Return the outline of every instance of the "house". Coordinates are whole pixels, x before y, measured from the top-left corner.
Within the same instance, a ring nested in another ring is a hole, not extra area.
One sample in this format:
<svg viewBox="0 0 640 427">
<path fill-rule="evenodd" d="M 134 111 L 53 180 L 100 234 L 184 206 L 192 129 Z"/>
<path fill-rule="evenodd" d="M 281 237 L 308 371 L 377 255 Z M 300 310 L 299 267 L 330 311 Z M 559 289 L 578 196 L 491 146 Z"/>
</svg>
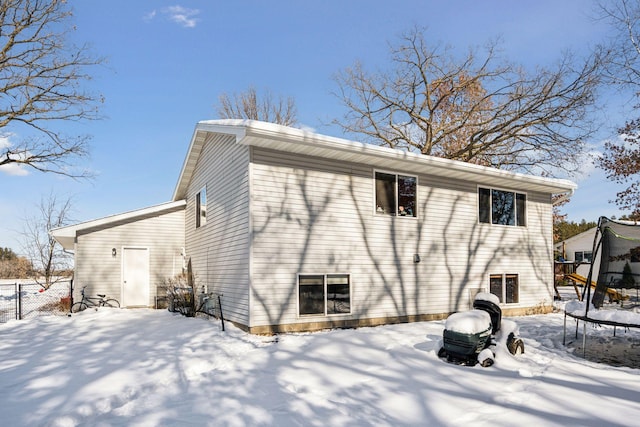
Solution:
<svg viewBox="0 0 640 427">
<path fill-rule="evenodd" d="M 587 277 L 593 261 L 593 245 L 597 227 L 593 227 L 583 232 L 573 236 L 561 242 L 555 243 L 555 250 L 566 262 L 570 262 L 575 265 L 575 272 L 583 277 Z M 600 255 L 597 253 L 592 278 L 595 281 L 597 277 L 600 263 Z"/>
<path fill-rule="evenodd" d="M 336 138 L 301 130 L 257 121 L 221 120 L 198 122 L 170 203 L 54 230 L 52 234 L 66 249 L 75 250 L 76 282 L 88 285 L 92 293 L 100 291 L 122 298 L 124 306 L 152 305 L 159 284 L 190 260 L 199 286 L 220 294 L 225 318 L 253 334 L 440 319 L 455 311 L 467 310 L 477 292 L 488 291 L 499 296 L 504 315 L 551 309 L 553 294 L 552 194 L 572 192 L 577 186 L 569 181 L 537 177 Z M 144 288 L 135 299 L 129 287 Z"/>
</svg>

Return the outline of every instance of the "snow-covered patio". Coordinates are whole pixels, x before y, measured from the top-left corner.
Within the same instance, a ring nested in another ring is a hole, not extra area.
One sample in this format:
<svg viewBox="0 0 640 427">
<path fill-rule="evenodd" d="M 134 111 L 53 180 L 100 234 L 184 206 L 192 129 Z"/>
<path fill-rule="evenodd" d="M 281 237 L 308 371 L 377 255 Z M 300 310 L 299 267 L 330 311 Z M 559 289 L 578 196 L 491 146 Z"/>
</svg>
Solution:
<svg viewBox="0 0 640 427">
<path fill-rule="evenodd" d="M 467 367 L 448 364 L 437 357 L 444 322 L 428 322 L 269 337 L 249 335 L 228 324 L 226 333 L 221 331 L 219 321 L 185 317 L 165 311 L 101 309 L 83 312 L 72 317 L 48 317 L 0 324 L 0 397 L 3 426 L 72 426 L 89 425 L 166 426 L 189 425 L 234 426 L 257 425 L 298 426 L 390 426 L 413 425 L 446 426 L 468 425 L 481 426 L 533 425 L 632 426 L 640 419 L 640 369 L 616 367 L 582 359 L 573 344 L 563 347 L 563 314 L 510 318 L 518 323 L 527 353 L 516 358 L 500 351 L 492 368 Z M 589 330 L 589 339 L 615 351 L 617 345 L 638 353 L 639 331 L 618 332 L 615 338 L 607 327 Z"/>
</svg>

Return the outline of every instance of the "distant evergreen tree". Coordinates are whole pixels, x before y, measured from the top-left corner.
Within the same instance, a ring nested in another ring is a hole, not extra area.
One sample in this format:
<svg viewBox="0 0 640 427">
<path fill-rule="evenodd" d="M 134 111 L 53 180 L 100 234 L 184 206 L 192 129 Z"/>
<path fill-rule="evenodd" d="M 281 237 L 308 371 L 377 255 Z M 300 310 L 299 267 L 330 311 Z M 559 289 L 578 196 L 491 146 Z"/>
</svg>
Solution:
<svg viewBox="0 0 640 427">
<path fill-rule="evenodd" d="M 627 261 L 623 269 L 622 278 L 622 286 L 625 288 L 631 288 L 635 287 L 635 279 L 634 279 L 630 265 Z"/>
<path fill-rule="evenodd" d="M 2 248 L 0 246 L 0 261 L 8 260 L 6 261 L 8 261 L 17 259 L 17 255 L 14 253 L 12 249 L 6 247 Z"/>
</svg>

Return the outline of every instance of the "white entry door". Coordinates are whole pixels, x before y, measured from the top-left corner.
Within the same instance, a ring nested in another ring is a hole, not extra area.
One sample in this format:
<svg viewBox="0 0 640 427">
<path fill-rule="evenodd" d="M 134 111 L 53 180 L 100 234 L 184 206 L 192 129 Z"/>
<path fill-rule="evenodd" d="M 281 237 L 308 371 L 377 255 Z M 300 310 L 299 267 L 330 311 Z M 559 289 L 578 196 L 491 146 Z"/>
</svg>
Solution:
<svg viewBox="0 0 640 427">
<path fill-rule="evenodd" d="M 123 275 L 122 292 L 123 300 L 122 304 L 124 307 L 141 306 L 149 306 L 149 256 L 147 248 L 123 248 Z"/>
</svg>

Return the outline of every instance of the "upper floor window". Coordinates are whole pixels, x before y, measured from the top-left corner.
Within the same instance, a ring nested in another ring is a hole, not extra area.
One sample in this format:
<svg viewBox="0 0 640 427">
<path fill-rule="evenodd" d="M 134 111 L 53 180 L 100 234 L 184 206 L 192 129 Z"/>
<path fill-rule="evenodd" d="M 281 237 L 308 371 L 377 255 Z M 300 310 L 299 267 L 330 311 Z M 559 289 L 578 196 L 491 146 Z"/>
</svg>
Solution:
<svg viewBox="0 0 640 427">
<path fill-rule="evenodd" d="M 417 177 L 390 173 L 379 172 L 375 172 L 375 185 L 376 213 L 383 215 L 417 217 L 416 210 L 417 205 L 416 201 L 417 181 Z"/>
<path fill-rule="evenodd" d="M 206 224 L 206 186 L 201 191 L 196 194 L 196 206 L 195 215 L 196 229 Z"/>
<path fill-rule="evenodd" d="M 526 194 L 500 190 L 485 188 L 478 188 L 479 214 L 479 221 L 482 223 L 489 223 L 498 225 L 517 226 L 526 226 Z"/>
</svg>

